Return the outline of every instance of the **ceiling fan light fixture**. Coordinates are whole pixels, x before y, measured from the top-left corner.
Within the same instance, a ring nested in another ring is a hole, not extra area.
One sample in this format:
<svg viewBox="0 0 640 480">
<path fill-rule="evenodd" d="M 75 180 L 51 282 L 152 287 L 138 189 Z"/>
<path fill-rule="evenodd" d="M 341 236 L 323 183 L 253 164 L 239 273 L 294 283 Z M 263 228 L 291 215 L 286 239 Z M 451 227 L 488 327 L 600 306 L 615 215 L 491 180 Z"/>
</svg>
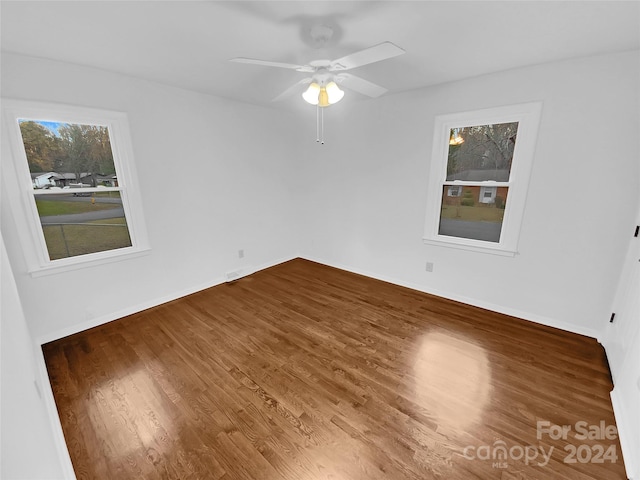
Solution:
<svg viewBox="0 0 640 480">
<path fill-rule="evenodd" d="M 330 105 L 329 98 L 326 87 L 322 86 L 324 87 L 321 87 L 318 95 L 318 100 L 317 105 L 320 107 L 326 107 Z"/>
<path fill-rule="evenodd" d="M 456 128 L 457 129 L 452 129 L 450 135 L 449 145 L 453 146 L 457 146 L 461 145 L 465 141 L 463 137 L 460 134 L 459 130 Z"/>
<path fill-rule="evenodd" d="M 312 105 L 319 105 L 319 96 L 321 89 L 320 85 L 316 82 L 312 82 L 307 89 L 302 95 L 303 99 L 308 103 Z"/>
<path fill-rule="evenodd" d="M 326 85 L 326 90 L 328 97 L 328 104 L 334 104 L 340 101 L 344 96 L 344 90 L 343 92 L 333 80 Z"/>
<path fill-rule="evenodd" d="M 340 101 L 344 95 L 344 91 L 340 90 L 335 82 L 331 81 L 325 87 L 316 82 L 312 82 L 307 89 L 302 95 L 303 99 L 308 103 L 312 105 L 316 105 L 320 107 L 326 107 Z"/>
</svg>

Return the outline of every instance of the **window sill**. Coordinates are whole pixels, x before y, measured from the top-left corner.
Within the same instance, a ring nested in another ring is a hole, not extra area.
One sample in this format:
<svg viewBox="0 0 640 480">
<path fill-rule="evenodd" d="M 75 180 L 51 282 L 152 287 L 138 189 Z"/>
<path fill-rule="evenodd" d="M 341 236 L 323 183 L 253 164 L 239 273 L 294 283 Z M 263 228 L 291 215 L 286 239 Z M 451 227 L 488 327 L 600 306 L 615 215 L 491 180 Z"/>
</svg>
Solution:
<svg viewBox="0 0 640 480">
<path fill-rule="evenodd" d="M 476 245 L 467 244 L 444 240 L 423 238 L 423 242 L 426 244 L 449 248 L 459 249 L 481 253 L 509 257 L 515 257 L 518 253 L 517 251 L 505 249 L 505 248 Z"/>
<path fill-rule="evenodd" d="M 89 268 L 104 264 L 117 262 L 131 259 L 147 255 L 151 252 L 150 248 L 146 247 L 115 254 L 111 253 L 109 256 L 103 256 L 96 258 L 77 260 L 71 263 L 57 264 L 52 264 L 31 269 L 27 272 L 34 278 L 68 272 L 85 268 Z"/>
</svg>

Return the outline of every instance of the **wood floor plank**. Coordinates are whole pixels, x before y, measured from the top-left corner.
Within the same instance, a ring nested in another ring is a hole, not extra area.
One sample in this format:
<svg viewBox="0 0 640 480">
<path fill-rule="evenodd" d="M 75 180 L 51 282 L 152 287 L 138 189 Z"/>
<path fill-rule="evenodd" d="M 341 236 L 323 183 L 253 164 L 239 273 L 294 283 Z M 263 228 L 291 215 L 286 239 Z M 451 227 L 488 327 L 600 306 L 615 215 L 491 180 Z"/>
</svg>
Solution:
<svg viewBox="0 0 640 480">
<path fill-rule="evenodd" d="M 328 480 L 533 479 L 614 480 L 626 478 L 618 438 L 576 438 L 576 422 L 589 426 L 615 425 L 609 394 L 612 387 L 604 352 L 595 340 L 382 282 L 297 258 L 230 284 L 224 284 L 42 346 L 69 453 L 78 479 L 203 479 Z M 549 428 L 571 427 L 563 439 L 554 437 Z M 610 453 L 604 460 L 596 455 L 600 448 Z M 571 449 L 580 450 L 578 456 L 570 456 Z"/>
</svg>

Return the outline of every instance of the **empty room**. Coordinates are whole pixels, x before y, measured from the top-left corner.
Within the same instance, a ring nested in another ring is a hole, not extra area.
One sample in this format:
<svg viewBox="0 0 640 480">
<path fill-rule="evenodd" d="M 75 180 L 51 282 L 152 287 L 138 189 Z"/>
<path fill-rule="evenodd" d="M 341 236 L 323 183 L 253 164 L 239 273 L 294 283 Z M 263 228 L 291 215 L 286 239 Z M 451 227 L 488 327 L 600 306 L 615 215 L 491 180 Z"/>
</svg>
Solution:
<svg viewBox="0 0 640 480">
<path fill-rule="evenodd" d="M 1 168 L 0 173 L 1 280 L 0 477 L 7 480 L 119 479 L 305 480 L 538 480 L 640 480 L 640 1 L 0 1 Z"/>
</svg>

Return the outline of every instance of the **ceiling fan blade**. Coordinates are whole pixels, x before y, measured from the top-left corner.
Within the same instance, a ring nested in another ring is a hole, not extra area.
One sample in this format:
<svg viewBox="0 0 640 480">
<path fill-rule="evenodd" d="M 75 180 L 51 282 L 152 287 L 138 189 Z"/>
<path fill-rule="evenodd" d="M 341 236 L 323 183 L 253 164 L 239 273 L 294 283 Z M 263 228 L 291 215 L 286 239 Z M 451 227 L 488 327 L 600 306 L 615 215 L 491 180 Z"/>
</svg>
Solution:
<svg viewBox="0 0 640 480">
<path fill-rule="evenodd" d="M 385 42 L 340 58 L 332 62 L 328 70 L 335 71 L 339 71 L 348 70 L 394 57 L 405 53 L 406 51 L 391 42 Z"/>
<path fill-rule="evenodd" d="M 356 76 L 346 73 L 342 73 L 336 76 L 337 83 L 349 89 L 373 98 L 379 97 L 388 91 L 387 89 L 378 85 Z"/>
<path fill-rule="evenodd" d="M 300 89 L 301 86 L 310 84 L 313 78 L 309 77 L 297 82 L 288 88 L 283 92 L 274 98 L 273 97 L 272 102 L 280 101 L 298 92 L 303 93 Z"/>
<path fill-rule="evenodd" d="M 312 73 L 316 70 L 313 67 L 306 65 L 305 66 L 301 65 L 278 62 L 267 61 L 263 60 L 254 59 L 241 57 L 237 57 L 229 60 L 230 62 L 249 64 L 272 67 L 284 68 L 289 69 L 295 70 L 301 72 L 305 72 Z"/>
</svg>

